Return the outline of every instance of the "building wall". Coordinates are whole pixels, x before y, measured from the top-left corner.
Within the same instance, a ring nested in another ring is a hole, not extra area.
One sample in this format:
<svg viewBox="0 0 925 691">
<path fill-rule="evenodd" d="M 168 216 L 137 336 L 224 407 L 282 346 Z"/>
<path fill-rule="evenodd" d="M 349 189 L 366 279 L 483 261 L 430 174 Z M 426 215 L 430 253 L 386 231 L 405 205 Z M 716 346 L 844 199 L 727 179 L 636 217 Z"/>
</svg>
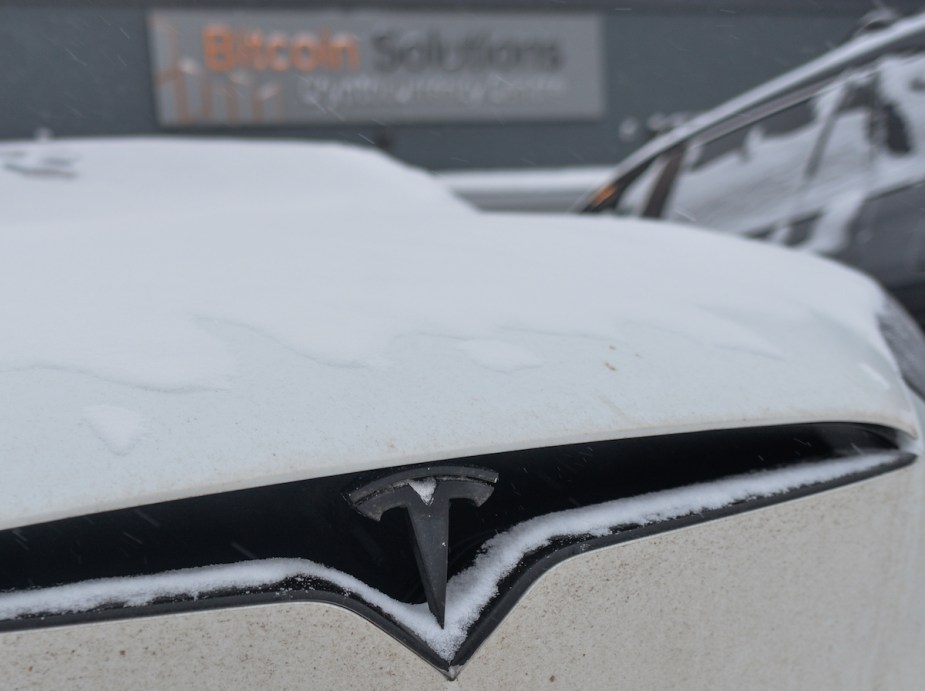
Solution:
<svg viewBox="0 0 925 691">
<path fill-rule="evenodd" d="M 156 119 L 145 12 L 169 4 L 137 1 L 118 4 L 56 3 L 2 4 L 0 13 L 0 139 L 29 138 L 42 127 L 59 136 L 120 135 L 169 132 L 260 137 L 291 137 L 385 144 L 399 158 L 434 169 L 451 169 L 612 163 L 623 157 L 641 142 L 641 131 L 632 136 L 628 124 L 646 121 L 652 114 L 702 110 L 817 56 L 845 37 L 870 5 L 866 2 L 725 2 L 667 1 L 643 3 L 587 2 L 562 5 L 542 2 L 392 3 L 388 7 L 456 13 L 500 8 L 507 11 L 592 12 L 603 18 L 605 115 L 596 121 L 458 123 L 454 121 L 389 125 L 310 125 L 255 128 L 161 128 Z M 281 3 L 277 7 L 331 8 L 337 3 Z M 387 3 L 367 2 L 362 7 L 382 9 Z"/>
</svg>

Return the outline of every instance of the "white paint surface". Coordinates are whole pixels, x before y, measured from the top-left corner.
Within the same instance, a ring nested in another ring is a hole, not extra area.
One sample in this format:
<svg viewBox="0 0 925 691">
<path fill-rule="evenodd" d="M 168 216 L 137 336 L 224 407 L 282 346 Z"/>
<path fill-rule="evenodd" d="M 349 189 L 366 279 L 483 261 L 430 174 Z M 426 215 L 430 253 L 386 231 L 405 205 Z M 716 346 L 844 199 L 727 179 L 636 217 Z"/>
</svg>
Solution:
<svg viewBox="0 0 925 691">
<path fill-rule="evenodd" d="M 549 168 L 528 167 L 513 169 L 500 169 L 470 170 L 438 173 L 437 178 L 455 191 L 463 194 L 470 193 L 547 192 L 575 191 L 576 195 L 596 187 L 606 182 L 614 166 L 567 166 L 569 167 Z"/>
<path fill-rule="evenodd" d="M 462 198 L 480 209 L 500 211 L 523 211 L 566 212 L 582 197 L 609 181 L 613 166 L 575 166 L 558 168 L 531 168 L 465 171 L 441 173 L 436 177 Z"/>
</svg>

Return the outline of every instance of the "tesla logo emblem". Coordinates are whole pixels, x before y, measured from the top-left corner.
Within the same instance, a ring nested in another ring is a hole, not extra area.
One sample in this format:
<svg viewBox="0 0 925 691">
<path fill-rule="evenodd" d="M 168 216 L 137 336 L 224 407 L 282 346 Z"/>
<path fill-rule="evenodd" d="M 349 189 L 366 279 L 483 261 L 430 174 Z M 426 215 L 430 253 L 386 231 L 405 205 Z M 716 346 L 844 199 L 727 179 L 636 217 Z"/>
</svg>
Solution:
<svg viewBox="0 0 925 691">
<path fill-rule="evenodd" d="M 379 479 L 349 493 L 347 499 L 363 515 L 378 521 L 385 512 L 395 508 L 404 508 L 409 514 L 415 540 L 414 549 L 419 571 L 430 610 L 442 628 L 445 618 L 449 520 L 450 502 L 455 499 L 465 499 L 480 507 L 492 493 L 499 474 L 489 470 L 462 466 L 444 466 L 405 471 Z"/>
</svg>

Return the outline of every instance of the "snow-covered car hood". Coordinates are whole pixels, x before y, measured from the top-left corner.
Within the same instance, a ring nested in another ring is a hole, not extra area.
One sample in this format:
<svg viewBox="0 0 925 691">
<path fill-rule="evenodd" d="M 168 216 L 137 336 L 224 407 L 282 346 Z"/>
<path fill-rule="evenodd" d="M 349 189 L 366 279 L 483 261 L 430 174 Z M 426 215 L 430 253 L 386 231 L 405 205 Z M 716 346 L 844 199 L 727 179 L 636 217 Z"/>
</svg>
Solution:
<svg viewBox="0 0 925 691">
<path fill-rule="evenodd" d="M 607 219 L 483 215 L 470 210 L 424 174 L 370 152 L 340 145 L 139 139 L 17 143 L 0 146 L 0 382 L 0 450 L 4 481 L 0 486 L 0 528 L 187 496 L 346 472 L 513 449 L 687 431 L 817 421 L 878 423 L 916 433 L 912 408 L 875 322 L 883 297 L 871 280 L 822 260 L 671 225 Z"/>
</svg>

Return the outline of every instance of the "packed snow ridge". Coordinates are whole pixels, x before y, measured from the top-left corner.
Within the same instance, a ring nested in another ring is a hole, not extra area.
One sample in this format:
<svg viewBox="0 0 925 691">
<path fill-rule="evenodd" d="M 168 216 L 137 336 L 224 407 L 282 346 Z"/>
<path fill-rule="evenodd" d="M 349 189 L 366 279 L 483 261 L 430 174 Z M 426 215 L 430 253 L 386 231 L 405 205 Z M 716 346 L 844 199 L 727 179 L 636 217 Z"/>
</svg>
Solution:
<svg viewBox="0 0 925 691">
<path fill-rule="evenodd" d="M 445 628 L 441 628 L 424 604 L 413 605 L 397 601 L 348 574 L 308 560 L 292 559 L 271 559 L 174 571 L 151 576 L 96 580 L 51 588 L 0 594 L 0 619 L 13 619 L 30 615 L 82 612 L 103 606 L 142 606 L 161 598 L 184 597 L 197 598 L 228 590 L 239 591 L 276 584 L 298 576 L 320 579 L 347 591 L 377 609 L 415 635 L 443 659 L 450 661 L 466 638 L 467 631 L 498 592 L 498 585 L 528 554 L 559 538 L 607 536 L 620 526 L 643 526 L 703 511 L 719 509 L 744 500 L 769 497 L 800 488 L 873 470 L 894 460 L 895 454 L 884 453 L 860 456 L 755 473 L 558 512 L 528 520 L 486 542 L 472 566 L 448 581 Z"/>
</svg>

